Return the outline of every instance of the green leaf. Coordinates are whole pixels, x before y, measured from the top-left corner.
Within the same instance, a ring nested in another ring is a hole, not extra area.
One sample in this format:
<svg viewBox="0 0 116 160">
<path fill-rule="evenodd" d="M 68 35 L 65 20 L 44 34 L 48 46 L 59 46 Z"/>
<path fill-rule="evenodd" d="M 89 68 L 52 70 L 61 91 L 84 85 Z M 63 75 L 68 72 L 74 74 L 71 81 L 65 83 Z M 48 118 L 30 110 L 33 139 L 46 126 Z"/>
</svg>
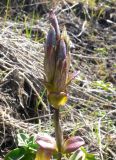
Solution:
<svg viewBox="0 0 116 160">
<path fill-rule="evenodd" d="M 33 152 L 27 148 L 26 152 L 25 150 L 25 156 L 20 160 L 34 160 L 35 158 L 35 153 L 37 152 Z"/>
<path fill-rule="evenodd" d="M 29 149 L 29 150 L 36 151 L 38 148 L 38 144 L 35 143 L 35 139 L 34 136 L 29 137 L 29 135 L 25 133 L 19 133 L 18 135 L 17 133 L 18 146 L 23 147 L 25 147 Z"/>
<path fill-rule="evenodd" d="M 28 148 L 29 146 L 29 150 L 33 151 L 37 151 L 38 147 L 38 144 L 29 144 Z"/>
<path fill-rule="evenodd" d="M 92 153 L 87 153 L 86 149 L 83 147 L 81 147 L 81 151 L 83 152 L 85 159 L 82 160 L 96 160 L 95 155 L 91 154 Z"/>
<path fill-rule="evenodd" d="M 35 158 L 35 154 L 38 148 L 38 146 L 35 142 L 35 140 L 34 136 L 31 136 L 31 138 L 28 134 L 24 133 L 19 133 L 18 135 L 17 133 L 18 146 L 21 148 L 17 148 L 11 151 L 5 156 L 5 160 L 33 160 Z"/>
<path fill-rule="evenodd" d="M 4 160 L 33 160 L 35 157 L 35 151 L 33 154 L 28 148 L 24 147 L 26 148 L 20 147 L 22 148 L 17 148 L 13 150 L 6 155 Z"/>
<path fill-rule="evenodd" d="M 35 138 L 36 137 L 32 136 L 27 140 L 29 141 L 27 141 L 29 149 L 34 151 L 38 149 L 38 145 L 39 144 L 35 143 Z"/>
<path fill-rule="evenodd" d="M 27 146 L 28 145 L 29 135 L 25 133 L 19 133 L 18 135 L 17 133 L 18 146 Z"/>
<path fill-rule="evenodd" d="M 74 152 L 71 156 L 69 160 L 79 160 L 80 157 L 79 156 L 77 152 L 78 151 Z"/>
<path fill-rule="evenodd" d="M 89 153 L 88 154 L 86 150 L 83 146 L 82 148 L 81 146 L 80 151 L 77 151 L 72 154 L 69 160 L 96 160 L 95 156 L 93 154 Z"/>
<path fill-rule="evenodd" d="M 23 148 L 17 148 L 13 150 L 6 155 L 4 160 L 22 160 L 22 159 L 25 155 L 25 149 Z"/>
</svg>

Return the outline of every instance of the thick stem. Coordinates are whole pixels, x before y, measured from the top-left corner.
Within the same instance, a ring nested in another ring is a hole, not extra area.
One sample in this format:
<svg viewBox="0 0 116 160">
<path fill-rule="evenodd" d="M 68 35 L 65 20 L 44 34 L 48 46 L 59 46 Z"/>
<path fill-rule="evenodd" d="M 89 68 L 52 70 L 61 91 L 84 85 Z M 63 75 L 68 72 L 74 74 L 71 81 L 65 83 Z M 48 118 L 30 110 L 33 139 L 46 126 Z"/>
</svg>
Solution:
<svg viewBox="0 0 116 160">
<path fill-rule="evenodd" d="M 58 160 L 61 160 L 62 154 L 61 155 L 62 147 L 63 139 L 63 135 L 60 123 L 59 119 L 60 121 L 59 113 L 59 109 L 54 109 L 54 118 L 55 132 L 55 136 L 58 150 Z"/>
</svg>

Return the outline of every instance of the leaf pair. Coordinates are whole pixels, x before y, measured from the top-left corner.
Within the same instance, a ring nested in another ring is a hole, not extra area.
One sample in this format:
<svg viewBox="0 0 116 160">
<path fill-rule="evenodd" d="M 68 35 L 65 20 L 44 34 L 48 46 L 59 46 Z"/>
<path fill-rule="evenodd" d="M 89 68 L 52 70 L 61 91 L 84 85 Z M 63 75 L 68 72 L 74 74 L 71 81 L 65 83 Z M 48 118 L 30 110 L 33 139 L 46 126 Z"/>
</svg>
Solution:
<svg viewBox="0 0 116 160">
<path fill-rule="evenodd" d="M 55 139 L 52 137 L 48 135 L 44 134 L 45 135 L 38 135 L 37 138 L 37 143 L 39 146 L 39 148 L 36 155 L 36 159 L 34 160 L 50 160 L 53 154 L 58 152 L 58 150 Z M 76 151 L 77 149 L 83 145 L 84 145 L 84 141 L 81 137 L 77 136 L 73 137 L 71 137 L 66 140 L 65 139 L 62 145 L 62 154 L 69 153 Z"/>
</svg>

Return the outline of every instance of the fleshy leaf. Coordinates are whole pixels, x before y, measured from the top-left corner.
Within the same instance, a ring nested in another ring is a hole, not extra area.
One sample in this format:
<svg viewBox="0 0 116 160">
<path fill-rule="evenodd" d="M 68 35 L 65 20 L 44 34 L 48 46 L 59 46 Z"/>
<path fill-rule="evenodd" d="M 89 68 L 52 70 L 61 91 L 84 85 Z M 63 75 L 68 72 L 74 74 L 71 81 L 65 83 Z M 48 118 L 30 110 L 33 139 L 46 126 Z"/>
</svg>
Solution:
<svg viewBox="0 0 116 160">
<path fill-rule="evenodd" d="M 80 137 L 78 136 L 74 136 L 76 137 L 71 137 L 64 142 L 63 149 L 64 154 L 65 153 L 69 153 L 75 151 L 80 147 L 85 144 L 84 140 Z"/>
<path fill-rule="evenodd" d="M 39 144 L 40 148 L 42 148 L 46 150 L 52 151 L 56 151 L 56 143 L 54 138 L 46 134 L 42 135 L 37 135 L 37 139 L 36 140 L 37 144 Z"/>
<path fill-rule="evenodd" d="M 52 152 L 44 149 L 42 148 L 41 148 L 37 151 L 36 155 L 35 160 L 50 160 L 52 155 Z"/>
</svg>

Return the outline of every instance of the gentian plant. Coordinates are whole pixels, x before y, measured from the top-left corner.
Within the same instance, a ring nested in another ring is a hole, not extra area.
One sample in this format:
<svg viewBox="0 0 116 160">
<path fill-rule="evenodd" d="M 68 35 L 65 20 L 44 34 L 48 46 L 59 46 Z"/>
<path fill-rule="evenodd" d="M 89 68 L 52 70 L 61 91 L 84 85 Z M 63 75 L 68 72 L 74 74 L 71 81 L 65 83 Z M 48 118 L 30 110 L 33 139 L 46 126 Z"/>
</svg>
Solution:
<svg viewBox="0 0 116 160">
<path fill-rule="evenodd" d="M 37 138 L 37 143 L 39 146 L 39 148 L 36 155 L 36 159 L 34 160 L 51 160 L 52 155 L 55 153 L 57 154 L 57 160 L 61 160 L 63 154 L 68 153 L 74 152 L 75 151 L 84 144 L 84 140 L 80 137 L 79 136 L 71 137 L 67 139 L 64 139 L 63 134 L 60 123 L 60 113 L 59 111 L 61 106 L 64 106 L 66 103 L 68 98 L 67 93 L 67 88 L 69 84 L 74 77 L 74 75 L 73 74 L 69 72 L 71 60 L 70 59 L 70 42 L 68 34 L 67 36 L 66 28 L 63 29 L 62 33 L 60 33 L 60 31 L 58 21 L 56 16 L 53 10 L 51 10 L 49 14 L 50 27 L 45 45 L 45 50 L 44 67 L 44 71 L 45 73 L 43 83 L 47 89 L 47 96 L 51 107 L 54 108 L 54 118 L 55 134 L 55 138 L 52 137 L 47 135 L 42 136 L 38 135 Z"/>
<path fill-rule="evenodd" d="M 54 111 L 54 121 L 55 133 L 55 137 L 51 137 L 50 135 L 44 134 L 38 134 L 36 139 L 36 141 L 34 136 L 31 136 L 31 137 L 24 133 L 19 133 L 17 137 L 18 141 L 18 148 L 15 149 L 10 152 L 5 156 L 5 160 L 39 160 L 52 160 L 54 156 L 56 160 L 61 160 L 64 154 L 65 155 L 70 155 L 71 152 L 75 152 L 71 155 L 70 160 L 95 160 L 95 158 L 93 154 L 91 154 L 87 153 L 85 149 L 81 146 L 85 143 L 83 139 L 82 138 L 78 136 L 70 137 L 66 139 L 64 138 L 62 130 L 60 123 L 60 111 L 61 107 L 65 106 L 66 103 L 68 98 L 68 93 L 67 88 L 71 81 L 75 76 L 73 75 L 76 75 L 69 72 L 71 60 L 70 55 L 70 42 L 69 37 L 67 34 L 65 26 L 61 34 L 60 32 L 59 25 L 57 19 L 57 18 L 53 10 L 51 10 L 49 14 L 50 27 L 45 44 L 44 70 L 45 73 L 44 78 L 42 81 L 47 90 L 47 96 L 50 106 Z M 79 153 L 77 153 L 78 148 L 79 149 L 80 149 Z"/>
</svg>

